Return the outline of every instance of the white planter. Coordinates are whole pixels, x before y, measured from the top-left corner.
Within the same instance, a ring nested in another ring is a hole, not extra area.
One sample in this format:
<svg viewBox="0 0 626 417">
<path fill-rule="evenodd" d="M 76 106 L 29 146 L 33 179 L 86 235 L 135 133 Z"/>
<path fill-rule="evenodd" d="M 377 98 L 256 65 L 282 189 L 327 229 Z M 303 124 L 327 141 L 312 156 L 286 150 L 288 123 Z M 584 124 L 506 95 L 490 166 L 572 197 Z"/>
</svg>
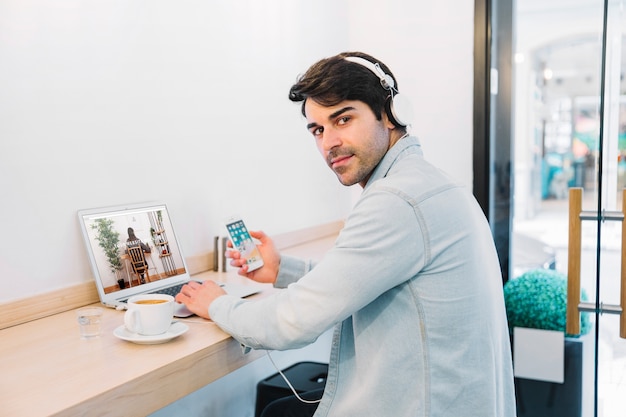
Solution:
<svg viewBox="0 0 626 417">
<path fill-rule="evenodd" d="M 564 383 L 564 350 L 565 338 L 563 332 L 557 331 L 515 327 L 513 337 L 514 345 L 513 349 L 514 355 L 514 373 L 515 377 L 549 382 L 560 383 Z"/>
</svg>

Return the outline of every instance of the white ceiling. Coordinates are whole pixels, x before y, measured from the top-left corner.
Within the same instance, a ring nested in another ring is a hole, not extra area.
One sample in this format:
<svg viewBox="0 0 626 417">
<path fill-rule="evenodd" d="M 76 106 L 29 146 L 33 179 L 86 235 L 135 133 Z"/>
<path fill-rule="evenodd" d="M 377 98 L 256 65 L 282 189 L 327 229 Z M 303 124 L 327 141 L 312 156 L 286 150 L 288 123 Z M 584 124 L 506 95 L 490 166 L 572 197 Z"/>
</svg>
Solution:
<svg viewBox="0 0 626 417">
<path fill-rule="evenodd" d="M 552 78 L 546 81 L 549 92 L 555 95 L 584 96 L 599 95 L 602 54 L 603 12 L 604 0 L 517 0 L 516 5 L 516 32 L 517 48 L 527 55 L 525 59 L 532 59 L 535 69 L 546 68 L 551 70 Z M 621 94 L 626 91 L 622 74 L 626 65 L 626 53 L 623 46 L 626 43 L 621 35 L 622 30 L 626 31 L 626 22 L 623 16 L 623 0 L 611 0 L 609 4 L 610 39 L 614 46 L 607 49 L 608 62 L 612 62 L 610 55 L 616 56 L 621 64 L 608 70 L 614 79 L 620 78 Z"/>
</svg>

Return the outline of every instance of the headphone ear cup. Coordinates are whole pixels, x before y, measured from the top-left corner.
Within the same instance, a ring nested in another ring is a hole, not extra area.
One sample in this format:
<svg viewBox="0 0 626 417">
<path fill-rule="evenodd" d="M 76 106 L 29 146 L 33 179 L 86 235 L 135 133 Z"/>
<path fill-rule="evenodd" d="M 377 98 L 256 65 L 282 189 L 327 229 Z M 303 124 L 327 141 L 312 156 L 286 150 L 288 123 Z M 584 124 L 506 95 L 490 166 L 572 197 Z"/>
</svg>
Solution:
<svg viewBox="0 0 626 417">
<path fill-rule="evenodd" d="M 390 100 L 388 105 L 389 107 L 388 114 L 394 124 L 405 127 L 411 124 L 414 115 L 413 110 L 412 104 L 408 98 L 403 95 L 399 94 L 395 94 Z"/>
</svg>

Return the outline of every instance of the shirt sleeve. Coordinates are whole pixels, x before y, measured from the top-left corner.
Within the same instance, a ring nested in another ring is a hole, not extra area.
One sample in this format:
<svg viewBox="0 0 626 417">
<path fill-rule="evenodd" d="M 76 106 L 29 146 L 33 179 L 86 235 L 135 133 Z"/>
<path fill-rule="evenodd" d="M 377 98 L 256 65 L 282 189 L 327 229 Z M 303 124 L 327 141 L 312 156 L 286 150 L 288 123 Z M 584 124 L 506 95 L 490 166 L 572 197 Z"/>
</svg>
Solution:
<svg viewBox="0 0 626 417">
<path fill-rule="evenodd" d="M 281 255 L 281 258 L 279 272 L 274 287 L 279 288 L 286 288 L 288 285 L 297 281 L 312 269 L 314 264 L 313 261 L 306 261 L 293 257 L 285 255 Z"/>
<path fill-rule="evenodd" d="M 260 300 L 240 300 L 233 297 L 220 297 L 213 302 L 209 312 L 213 320 L 222 328 L 242 343 L 250 347 L 281 350 L 301 347 L 313 342 L 324 332 L 370 303 L 383 293 L 417 275 L 428 258 L 425 225 L 414 205 L 396 193 L 382 189 L 370 192 L 361 198 L 350 215 L 334 246 L 318 264 L 307 272 L 305 264 L 286 258 L 278 279 L 281 285 L 287 283 L 288 287 Z M 305 272 L 299 280 L 292 279 Z"/>
</svg>

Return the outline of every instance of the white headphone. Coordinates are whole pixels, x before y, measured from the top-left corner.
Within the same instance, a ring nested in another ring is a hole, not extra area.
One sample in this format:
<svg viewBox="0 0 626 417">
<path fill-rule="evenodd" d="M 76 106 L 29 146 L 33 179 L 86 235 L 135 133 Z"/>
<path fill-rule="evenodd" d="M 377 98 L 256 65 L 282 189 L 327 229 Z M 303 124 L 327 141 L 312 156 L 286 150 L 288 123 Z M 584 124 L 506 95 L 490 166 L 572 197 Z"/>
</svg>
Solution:
<svg viewBox="0 0 626 417">
<path fill-rule="evenodd" d="M 361 57 L 353 56 L 348 56 L 343 59 L 364 66 L 376 75 L 380 80 L 381 86 L 385 89 L 390 91 L 391 98 L 388 115 L 392 120 L 393 123 L 404 127 L 409 125 L 413 115 L 413 109 L 409 100 L 399 93 L 395 88 L 395 82 L 392 76 L 388 74 L 382 69 L 378 63 L 374 63 Z"/>
</svg>

